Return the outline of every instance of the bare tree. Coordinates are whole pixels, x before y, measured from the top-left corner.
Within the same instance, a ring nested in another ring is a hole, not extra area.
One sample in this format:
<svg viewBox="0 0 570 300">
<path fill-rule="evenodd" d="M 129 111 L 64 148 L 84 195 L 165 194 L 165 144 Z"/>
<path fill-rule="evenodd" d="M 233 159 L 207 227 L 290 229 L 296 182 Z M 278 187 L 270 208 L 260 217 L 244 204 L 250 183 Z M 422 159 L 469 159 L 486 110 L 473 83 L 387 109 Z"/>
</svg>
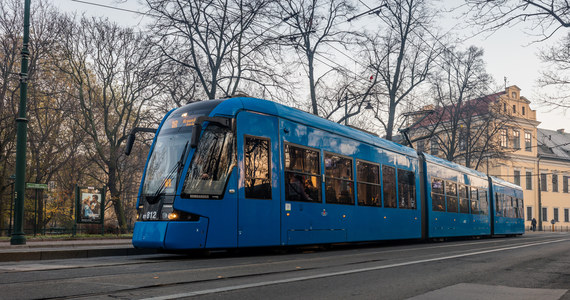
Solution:
<svg viewBox="0 0 570 300">
<path fill-rule="evenodd" d="M 119 226 L 123 232 L 126 228 L 126 218 L 124 214 L 124 204 L 121 198 L 124 186 L 120 184 L 124 169 L 120 162 L 123 155 L 122 144 L 126 139 L 131 128 L 138 126 L 146 118 L 145 104 L 154 97 L 154 76 L 156 72 L 155 53 L 143 35 L 101 19 L 89 19 L 84 17 L 77 23 L 71 19 L 65 26 L 66 30 L 60 45 L 64 54 L 59 60 L 59 67 L 69 77 L 73 84 L 70 93 L 76 100 L 78 105 L 76 122 L 85 134 L 84 140 L 86 144 L 85 151 L 99 167 L 107 178 L 97 178 L 109 188 L 110 198 Z"/>
<path fill-rule="evenodd" d="M 260 19 L 271 0 L 180 0 L 176 1 L 164 0 L 145 0 L 152 14 L 156 17 L 156 23 L 151 27 L 156 43 L 165 57 L 193 72 L 189 76 L 195 77 L 199 89 L 191 95 L 195 97 L 205 97 L 212 99 L 231 96 L 239 92 L 241 87 L 254 86 L 271 94 L 272 88 L 282 88 L 286 81 L 271 70 L 265 50 L 268 27 L 260 24 Z"/>
<path fill-rule="evenodd" d="M 548 39 L 556 32 L 562 28 L 570 28 L 570 5 L 567 0 L 527 0 L 515 1 L 501 0 L 497 1 L 479 0 L 467 0 L 466 3 L 469 9 L 468 14 L 472 24 L 480 25 L 485 30 L 493 32 L 505 26 L 511 26 L 520 23 L 527 23 L 530 30 L 543 36 L 543 39 Z"/>
<path fill-rule="evenodd" d="M 8 214 L 5 212 L 8 207 L 12 197 L 8 193 L 9 187 L 12 183 L 7 180 L 10 174 L 13 174 L 13 168 L 16 130 L 15 119 L 17 115 L 19 83 L 17 74 L 19 68 L 21 41 L 20 26 L 23 22 L 22 16 L 18 12 L 23 10 L 23 3 L 13 0 L 0 2 L 0 233 L 4 228 Z"/>
<path fill-rule="evenodd" d="M 387 1 L 384 7 L 379 11 L 378 15 L 387 28 L 369 36 L 365 44 L 367 48 L 365 52 L 370 69 L 372 74 L 378 74 L 378 84 L 382 85 L 386 94 L 377 93 L 373 95 L 375 118 L 382 123 L 385 130 L 385 138 L 392 141 L 399 106 L 404 102 L 410 100 L 410 95 L 427 79 L 434 60 L 440 52 L 437 48 L 439 38 L 431 31 L 435 31 L 431 26 L 435 13 L 429 9 L 427 0 L 408 0 L 404 1 Z"/>
<path fill-rule="evenodd" d="M 459 163 L 471 168 L 479 169 L 488 159 L 504 157 L 511 150 L 500 145 L 499 133 L 506 128 L 507 119 L 505 115 L 500 113 L 500 95 L 503 93 L 489 94 L 493 80 L 491 76 L 486 72 L 482 49 L 473 46 L 464 51 L 448 48 L 438 60 L 437 67 L 433 69 L 433 75 L 430 79 L 436 105 L 433 109 L 433 113 L 418 124 L 412 130 L 413 137 L 411 141 L 423 144 L 427 141 L 431 142 L 432 153 L 437 152 L 439 156 L 451 161 Z"/>
<path fill-rule="evenodd" d="M 570 32 L 563 40 L 545 50 L 541 51 L 540 56 L 541 60 L 548 66 L 541 72 L 541 76 L 538 81 L 541 87 L 545 89 L 545 92 L 540 97 L 541 102 L 553 108 L 561 108 L 566 112 L 570 107 Z"/>
<path fill-rule="evenodd" d="M 298 62 L 307 68 L 306 70 L 309 86 L 311 108 L 311 112 L 316 115 L 319 115 L 319 101 L 317 101 L 318 87 L 321 82 L 329 72 L 337 72 L 340 70 L 336 67 L 320 76 L 316 75 L 315 67 L 318 53 L 323 55 L 331 50 L 330 46 L 334 44 L 341 45 L 348 43 L 347 38 L 351 33 L 345 29 L 341 28 L 340 24 L 346 21 L 353 8 L 347 0 L 287 0 L 278 2 L 280 9 L 280 15 L 286 26 L 288 40 L 282 44 L 293 47 L 295 51 L 304 58 Z"/>
</svg>

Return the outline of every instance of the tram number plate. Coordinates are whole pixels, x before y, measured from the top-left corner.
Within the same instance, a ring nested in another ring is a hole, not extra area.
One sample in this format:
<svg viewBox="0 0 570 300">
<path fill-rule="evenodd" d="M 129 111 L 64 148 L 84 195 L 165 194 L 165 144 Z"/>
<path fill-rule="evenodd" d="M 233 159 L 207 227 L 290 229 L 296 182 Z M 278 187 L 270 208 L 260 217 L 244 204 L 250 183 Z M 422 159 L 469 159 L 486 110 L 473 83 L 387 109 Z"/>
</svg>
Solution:
<svg viewBox="0 0 570 300">
<path fill-rule="evenodd" d="M 145 205 L 143 211 L 142 216 L 142 220 L 158 220 L 160 215 L 159 212 L 159 205 L 155 204 L 156 205 Z"/>
<path fill-rule="evenodd" d="M 157 211 L 147 211 L 143 216 L 143 220 L 156 220 L 158 219 L 157 216 L 158 215 Z"/>
</svg>

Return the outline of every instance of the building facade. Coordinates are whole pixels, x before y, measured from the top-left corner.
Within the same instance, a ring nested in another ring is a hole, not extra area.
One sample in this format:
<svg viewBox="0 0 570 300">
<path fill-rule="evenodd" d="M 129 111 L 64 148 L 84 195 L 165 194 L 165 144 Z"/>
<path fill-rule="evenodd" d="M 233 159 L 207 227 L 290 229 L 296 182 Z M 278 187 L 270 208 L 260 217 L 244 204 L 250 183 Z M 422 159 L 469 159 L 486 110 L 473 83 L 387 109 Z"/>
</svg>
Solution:
<svg viewBox="0 0 570 300">
<path fill-rule="evenodd" d="M 570 230 L 570 134 L 561 129 L 555 131 L 537 128 L 541 124 L 536 118 L 536 112 L 530 108 L 530 101 L 520 94 L 521 90 L 516 86 L 509 86 L 502 92 L 476 99 L 484 105 L 478 104 L 478 115 L 481 120 L 487 115 L 497 120 L 494 125 L 484 129 L 489 133 L 487 137 L 481 136 L 479 143 L 497 144 L 494 148 L 487 151 L 497 151 L 501 155 L 490 155 L 485 158 L 485 162 L 478 165 L 476 169 L 521 186 L 524 192 L 525 217 L 526 223 L 529 227 L 534 217 L 545 230 L 551 230 L 554 222 L 555 230 Z M 445 143 L 448 139 L 442 139 L 441 135 L 447 133 L 434 131 L 439 138 L 424 139 L 414 143 L 415 148 L 441 157 L 441 146 L 435 143 Z M 417 136 L 426 135 L 426 126 L 419 126 L 410 136 Z M 463 160 L 459 157 L 453 161 L 463 164 Z M 458 144 L 461 152 L 461 143 L 467 143 L 461 140 Z"/>
</svg>

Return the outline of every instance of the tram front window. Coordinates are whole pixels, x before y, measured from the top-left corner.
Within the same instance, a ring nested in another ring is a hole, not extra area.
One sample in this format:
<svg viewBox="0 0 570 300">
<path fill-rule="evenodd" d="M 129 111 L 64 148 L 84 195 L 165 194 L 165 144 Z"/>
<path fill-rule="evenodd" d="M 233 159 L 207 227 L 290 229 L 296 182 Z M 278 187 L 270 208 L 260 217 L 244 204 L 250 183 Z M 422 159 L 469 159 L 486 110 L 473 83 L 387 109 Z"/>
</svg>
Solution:
<svg viewBox="0 0 570 300">
<path fill-rule="evenodd" d="M 230 173 L 232 166 L 235 165 L 235 136 L 229 128 L 219 126 L 214 124 L 210 124 L 203 133 L 195 153 L 183 187 L 182 196 L 190 198 L 206 198 L 219 199 L 223 194 L 227 179 Z"/>
<path fill-rule="evenodd" d="M 184 163 L 184 159 L 187 154 L 192 131 L 192 127 L 186 127 L 184 131 L 170 132 L 167 131 L 163 134 L 159 134 L 151 156 L 148 165 L 141 194 L 158 196 L 162 194 L 169 195 L 175 194 L 176 189 L 176 185 L 179 181 L 180 172 Z"/>
</svg>

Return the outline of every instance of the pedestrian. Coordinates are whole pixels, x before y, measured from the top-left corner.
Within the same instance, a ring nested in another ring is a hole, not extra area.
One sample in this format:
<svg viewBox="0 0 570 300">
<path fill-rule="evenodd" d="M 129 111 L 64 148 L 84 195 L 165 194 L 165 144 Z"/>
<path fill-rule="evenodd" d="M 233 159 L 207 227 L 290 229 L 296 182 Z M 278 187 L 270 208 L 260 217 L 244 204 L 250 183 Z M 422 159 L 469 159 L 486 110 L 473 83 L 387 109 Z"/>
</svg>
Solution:
<svg viewBox="0 0 570 300">
<path fill-rule="evenodd" d="M 536 228 L 537 222 L 535 218 L 533 218 L 531 222 L 533 232 L 534 231 L 536 231 Z"/>
</svg>

